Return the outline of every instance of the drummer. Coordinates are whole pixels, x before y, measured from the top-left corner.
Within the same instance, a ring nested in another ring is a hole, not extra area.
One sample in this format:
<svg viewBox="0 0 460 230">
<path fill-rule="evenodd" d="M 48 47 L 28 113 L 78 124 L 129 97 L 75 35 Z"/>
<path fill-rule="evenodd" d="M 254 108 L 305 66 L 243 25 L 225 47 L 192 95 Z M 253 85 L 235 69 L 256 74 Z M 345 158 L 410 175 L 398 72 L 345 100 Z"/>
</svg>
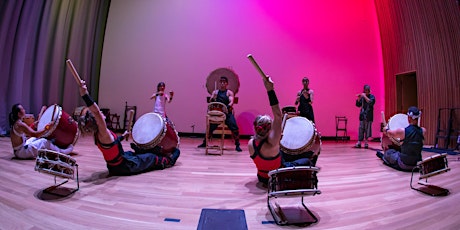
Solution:
<svg viewBox="0 0 460 230">
<path fill-rule="evenodd" d="M 255 134 L 248 142 L 248 148 L 250 156 L 252 159 L 258 170 L 257 175 L 259 181 L 267 185 L 269 179 L 268 172 L 280 168 L 282 163 L 281 155 L 279 153 L 281 136 L 282 114 L 277 97 L 274 90 L 274 83 L 267 75 L 263 80 L 263 82 L 268 94 L 269 101 L 274 117 L 273 121 L 269 115 L 261 115 L 257 116 L 253 123 L 254 125 Z"/>
<path fill-rule="evenodd" d="M 157 90 L 150 98 L 151 100 L 155 100 L 154 108 L 153 112 L 160 114 L 163 118 L 167 118 L 166 112 L 165 109 L 166 102 L 171 103 L 171 102 L 173 98 L 174 92 L 172 91 L 169 92 L 169 95 L 165 93 L 165 83 L 163 82 L 159 82 L 157 86 Z"/>
<path fill-rule="evenodd" d="M 398 138 L 403 142 L 401 146 L 401 151 L 393 149 L 387 149 L 384 153 L 377 151 L 376 155 L 387 165 L 395 169 L 402 171 L 411 171 L 417 164 L 417 162 L 422 160 L 422 155 L 421 153 L 423 145 L 424 136 L 426 132 L 426 129 L 418 126 L 418 120 L 420 119 L 421 113 L 417 107 L 413 106 L 408 109 L 408 118 L 409 126 L 405 128 L 401 128 L 393 130 L 389 130 L 387 126 L 383 131 L 384 135 L 386 135 L 391 138 Z"/>
<path fill-rule="evenodd" d="M 36 131 L 26 124 L 22 120 L 26 113 L 24 107 L 20 104 L 16 104 L 12 106 L 12 110 L 9 115 L 9 120 L 11 131 L 10 137 L 15 157 L 21 159 L 33 159 L 37 157 L 39 149 L 43 149 L 52 150 L 64 154 L 70 154 L 73 150 L 73 144 L 69 145 L 66 149 L 62 149 L 55 145 L 54 145 L 52 141 L 44 138 L 39 138 L 42 136 L 53 126 L 53 122 L 45 126 L 45 129 Z M 30 138 L 26 139 L 28 135 Z"/>
<path fill-rule="evenodd" d="M 89 95 L 85 82 L 86 81 L 80 80 L 80 94 L 89 110 L 86 114 L 79 119 L 79 124 L 82 134 L 94 133 L 95 143 L 102 153 L 107 164 L 107 167 L 111 175 L 132 175 L 158 169 L 168 168 L 174 166 L 181 152 L 177 148 L 168 156 L 163 156 L 153 153 L 146 153 L 138 154 L 131 151 L 124 152 L 121 141 L 128 132 L 126 132 L 118 138 L 115 133 L 109 130 L 105 122 L 105 118 L 98 106 Z"/>
<path fill-rule="evenodd" d="M 220 102 L 226 105 L 228 110 L 226 117 L 225 123 L 232 132 L 232 135 L 234 139 L 236 148 L 234 149 L 239 152 L 243 151 L 240 147 L 239 136 L 239 129 L 236 122 L 233 112 L 234 96 L 234 91 L 227 89 L 228 83 L 228 78 L 224 76 L 220 76 L 220 87 L 218 90 L 214 90 L 209 101 L 214 102 Z M 217 124 L 210 124 L 209 132 L 210 136 L 218 126 Z M 198 147 L 198 148 L 202 148 L 206 147 L 206 139 Z M 205 137 L 206 138 L 210 137 Z"/>
</svg>

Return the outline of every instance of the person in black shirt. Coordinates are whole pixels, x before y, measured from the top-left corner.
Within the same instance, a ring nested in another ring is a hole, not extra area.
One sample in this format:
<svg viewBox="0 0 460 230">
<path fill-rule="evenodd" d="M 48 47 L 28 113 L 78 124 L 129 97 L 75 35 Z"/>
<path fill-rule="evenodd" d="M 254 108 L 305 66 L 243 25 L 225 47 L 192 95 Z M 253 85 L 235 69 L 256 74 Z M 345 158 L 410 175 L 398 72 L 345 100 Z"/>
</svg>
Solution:
<svg viewBox="0 0 460 230">
<path fill-rule="evenodd" d="M 385 128 L 383 133 L 391 138 L 398 138 L 403 142 L 401 146 L 401 151 L 393 149 L 388 149 L 383 153 L 378 150 L 376 156 L 383 160 L 385 164 L 395 169 L 402 171 L 412 171 L 414 167 L 416 167 L 418 161 L 422 161 L 422 152 L 424 136 L 426 132 L 426 129 L 418 126 L 418 121 L 421 115 L 421 111 L 416 107 L 413 106 L 408 109 L 408 116 L 409 126 L 405 128 L 401 128 L 393 130 L 389 130 L 388 128 Z"/>
<path fill-rule="evenodd" d="M 233 140 L 234 138 L 236 148 L 234 149 L 239 152 L 243 151 L 240 147 L 239 136 L 239 129 L 236 122 L 233 112 L 234 96 L 234 91 L 227 89 L 228 83 L 228 78 L 223 75 L 220 79 L 220 86 L 218 90 L 214 90 L 209 101 L 214 102 L 220 102 L 226 105 L 228 110 L 226 117 L 225 123 L 232 132 Z M 210 124 L 209 132 L 210 136 L 218 126 L 217 124 Z M 198 148 L 202 148 L 206 147 L 206 140 L 203 140 L 203 143 L 198 146 Z M 204 138 L 209 138 L 208 136 Z"/>
</svg>

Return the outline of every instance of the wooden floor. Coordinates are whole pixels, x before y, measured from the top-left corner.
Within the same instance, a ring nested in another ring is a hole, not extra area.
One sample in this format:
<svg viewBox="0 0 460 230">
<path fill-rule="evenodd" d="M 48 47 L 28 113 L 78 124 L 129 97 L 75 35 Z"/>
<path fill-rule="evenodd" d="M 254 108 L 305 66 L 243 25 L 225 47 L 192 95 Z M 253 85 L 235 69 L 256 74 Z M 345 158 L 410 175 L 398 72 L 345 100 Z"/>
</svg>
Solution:
<svg viewBox="0 0 460 230">
<path fill-rule="evenodd" d="M 0 229 L 196 229 L 199 222 L 201 210 L 205 208 L 218 209 L 244 209 L 248 229 L 295 229 L 300 228 L 295 226 L 276 226 L 266 205 L 267 191 L 257 183 L 256 169 L 248 155 L 247 147 L 243 145 L 243 152 L 236 152 L 230 139 L 225 141 L 228 148 L 223 156 L 205 155 L 203 149 L 195 148 L 203 140 L 198 138 L 181 138 L 181 155 L 175 167 L 159 171 L 154 171 L 134 176 L 124 177 L 107 177 L 108 173 L 102 156 L 90 137 L 80 138 L 74 150 L 76 159 L 79 166 L 80 190 L 64 199 L 43 193 L 44 189 L 54 184 L 54 177 L 34 171 L 35 160 L 12 160 L 12 150 L 9 138 L 1 137 L 0 145 Z M 319 218 L 319 222 L 304 228 L 320 229 L 460 229 L 460 180 L 458 156 L 448 155 L 451 171 L 431 178 L 429 182 L 450 190 L 450 195 L 442 197 L 432 197 L 410 189 L 411 174 L 393 170 L 385 166 L 377 159 L 373 150 L 352 149 L 354 142 L 332 142 L 323 142 L 322 151 L 317 164 L 322 169 L 318 175 L 320 189 L 323 194 L 305 197 L 307 205 Z M 291 204 L 300 204 L 300 197 L 284 199 Z M 63 186 L 69 188 L 76 187 L 76 182 L 72 180 Z M 371 143 L 371 148 L 379 148 L 379 143 Z M 125 149 L 129 149 L 129 142 L 123 142 Z M 423 152 L 424 158 L 434 153 Z"/>
</svg>

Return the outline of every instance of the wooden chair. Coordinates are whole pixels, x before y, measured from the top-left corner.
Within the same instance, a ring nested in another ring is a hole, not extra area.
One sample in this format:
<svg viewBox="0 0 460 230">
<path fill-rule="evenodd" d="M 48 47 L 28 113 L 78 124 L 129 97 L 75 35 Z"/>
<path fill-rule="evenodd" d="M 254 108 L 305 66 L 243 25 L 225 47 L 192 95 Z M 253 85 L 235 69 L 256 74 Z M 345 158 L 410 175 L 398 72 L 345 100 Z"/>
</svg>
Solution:
<svg viewBox="0 0 460 230">
<path fill-rule="evenodd" d="M 137 106 L 129 106 L 126 100 L 125 105 L 124 117 L 123 126 L 123 130 L 127 130 L 130 121 L 129 120 L 129 116 L 128 112 L 131 110 L 135 111 L 134 112 L 131 123 L 131 125 L 135 125 L 134 124 L 136 120 L 137 110 Z"/>
<path fill-rule="evenodd" d="M 206 118 L 206 132 L 205 137 L 206 149 L 205 151 L 206 155 L 211 154 L 213 154 L 208 150 L 211 149 L 217 149 L 219 155 L 223 155 L 224 145 L 225 132 L 224 128 L 227 126 L 225 126 L 226 114 L 228 113 L 227 108 L 223 103 L 216 102 L 212 102 L 208 104 L 208 108 Z M 209 133 L 210 126 L 211 124 L 215 124 L 219 126 L 221 130 L 220 136 L 221 134 L 219 145 L 211 145 L 210 142 L 210 137 L 211 139 L 213 134 Z"/>
</svg>

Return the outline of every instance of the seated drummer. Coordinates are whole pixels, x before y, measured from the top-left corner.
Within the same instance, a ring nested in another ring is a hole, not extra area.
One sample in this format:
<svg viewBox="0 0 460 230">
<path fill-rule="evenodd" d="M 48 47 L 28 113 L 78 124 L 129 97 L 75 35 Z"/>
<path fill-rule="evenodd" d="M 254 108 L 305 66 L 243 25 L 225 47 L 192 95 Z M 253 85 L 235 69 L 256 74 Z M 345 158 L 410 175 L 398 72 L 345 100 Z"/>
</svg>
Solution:
<svg viewBox="0 0 460 230">
<path fill-rule="evenodd" d="M 273 121 L 269 115 L 258 115 L 254 121 L 254 126 L 255 134 L 248 142 L 248 148 L 250 156 L 252 159 L 258 170 L 257 175 L 259 181 L 267 185 L 269 179 L 268 172 L 272 170 L 275 170 L 281 167 L 281 156 L 279 152 L 280 146 L 282 118 L 282 113 L 274 89 L 274 84 L 270 78 L 266 76 L 263 81 L 268 94 L 270 104 L 274 117 Z"/>
<path fill-rule="evenodd" d="M 235 150 L 241 153 L 242 149 L 240 148 L 239 135 L 239 130 L 234 116 L 232 107 L 234 103 L 234 91 L 227 89 L 228 83 L 228 78 L 223 75 L 220 79 L 220 87 L 218 90 L 214 90 L 211 97 L 211 102 L 220 102 L 226 105 L 228 110 L 226 117 L 225 123 L 231 131 L 233 138 L 235 142 Z M 210 124 L 209 133 L 212 136 L 213 131 L 217 129 L 218 125 L 216 124 Z M 203 143 L 198 146 L 198 148 L 202 148 L 206 147 L 206 140 L 203 140 Z M 204 138 L 209 138 L 208 136 Z"/>
<path fill-rule="evenodd" d="M 55 151 L 66 155 L 70 154 L 73 150 L 73 145 L 69 145 L 66 149 L 62 149 L 57 146 L 50 140 L 43 138 L 39 138 L 46 133 L 53 124 L 52 122 L 44 127 L 45 129 L 36 131 L 26 124 L 22 120 L 26 113 L 24 107 L 20 104 L 16 104 L 12 106 L 12 110 L 9 115 L 9 120 L 11 131 L 10 137 L 15 157 L 21 159 L 35 159 L 38 154 L 38 150 L 45 149 Z M 28 135 L 31 138 L 27 138 Z"/>
<path fill-rule="evenodd" d="M 83 79 L 80 83 L 80 94 L 85 102 L 89 110 L 86 114 L 79 119 L 79 124 L 82 134 L 94 133 L 95 143 L 102 153 L 107 164 L 107 167 L 111 175 L 132 175 L 158 169 L 162 169 L 174 166 L 180 154 L 180 150 L 176 148 L 170 156 L 163 156 L 153 153 L 147 153 L 137 154 L 130 151 L 124 152 L 121 142 L 128 131 L 118 138 L 116 134 L 108 129 L 106 124 L 104 115 L 100 110 L 98 106 L 89 95 L 87 89 L 85 82 Z"/>
<path fill-rule="evenodd" d="M 421 152 L 423 147 L 423 142 L 426 129 L 418 126 L 418 121 L 421 115 L 421 111 L 416 107 L 413 106 L 408 109 L 408 118 L 409 126 L 405 128 L 401 128 L 394 130 L 389 130 L 387 126 L 383 132 L 386 135 L 391 138 L 399 138 L 403 142 L 401 146 L 401 151 L 394 149 L 388 149 L 383 153 L 379 151 L 376 152 L 377 157 L 381 158 L 385 164 L 395 169 L 402 171 L 412 171 L 414 167 L 416 167 L 418 161 L 422 161 L 422 156 Z"/>
</svg>

